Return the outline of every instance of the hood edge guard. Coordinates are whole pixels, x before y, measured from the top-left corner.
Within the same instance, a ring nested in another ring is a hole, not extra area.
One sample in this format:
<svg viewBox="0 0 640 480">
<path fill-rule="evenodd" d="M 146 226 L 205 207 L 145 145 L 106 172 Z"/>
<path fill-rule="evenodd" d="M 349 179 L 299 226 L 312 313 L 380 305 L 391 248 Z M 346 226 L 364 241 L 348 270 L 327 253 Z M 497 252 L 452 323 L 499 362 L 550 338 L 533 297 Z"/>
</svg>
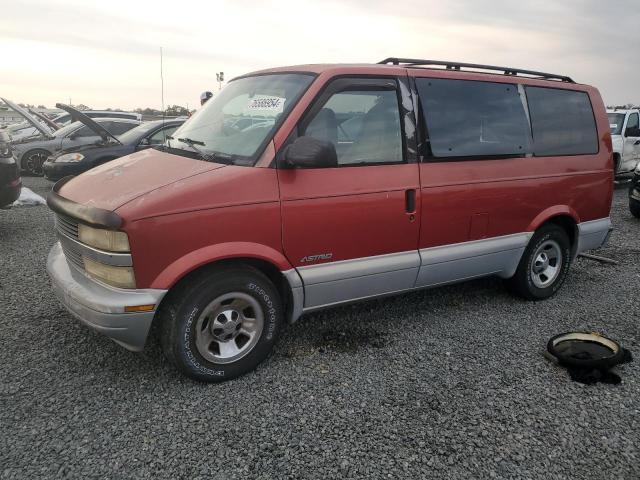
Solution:
<svg viewBox="0 0 640 480">
<path fill-rule="evenodd" d="M 67 176 L 55 183 L 51 191 L 47 196 L 47 204 L 50 209 L 55 212 L 78 220 L 82 223 L 97 228 L 105 228 L 111 230 L 116 230 L 122 226 L 122 219 L 119 215 L 112 211 L 81 204 L 68 199 L 62 196 L 58 193 L 61 187 L 75 176 Z"/>
</svg>

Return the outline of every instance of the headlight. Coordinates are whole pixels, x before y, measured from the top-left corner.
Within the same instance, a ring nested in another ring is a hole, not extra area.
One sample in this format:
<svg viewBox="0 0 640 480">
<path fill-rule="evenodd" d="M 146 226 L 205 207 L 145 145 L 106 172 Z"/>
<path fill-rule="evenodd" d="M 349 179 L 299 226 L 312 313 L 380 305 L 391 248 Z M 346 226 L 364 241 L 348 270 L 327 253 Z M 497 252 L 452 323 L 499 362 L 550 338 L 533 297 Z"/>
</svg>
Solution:
<svg viewBox="0 0 640 480">
<path fill-rule="evenodd" d="M 636 167 L 635 172 L 636 174 L 640 174 L 640 162 L 639 162 Z"/>
<path fill-rule="evenodd" d="M 127 234 L 124 232 L 93 228 L 80 223 L 78 226 L 78 237 L 81 242 L 95 248 L 111 252 L 130 252 L 130 247 Z"/>
<path fill-rule="evenodd" d="M 65 154 L 55 158 L 54 163 L 71 163 L 78 162 L 84 159 L 85 158 L 83 154 L 77 153 L 72 153 L 68 154 Z"/>
<path fill-rule="evenodd" d="M 128 288 L 132 289 L 136 287 L 134 273 L 132 267 L 124 267 L 107 265 L 97 262 L 86 257 L 83 258 L 86 274 L 109 285 L 120 288 Z"/>
</svg>

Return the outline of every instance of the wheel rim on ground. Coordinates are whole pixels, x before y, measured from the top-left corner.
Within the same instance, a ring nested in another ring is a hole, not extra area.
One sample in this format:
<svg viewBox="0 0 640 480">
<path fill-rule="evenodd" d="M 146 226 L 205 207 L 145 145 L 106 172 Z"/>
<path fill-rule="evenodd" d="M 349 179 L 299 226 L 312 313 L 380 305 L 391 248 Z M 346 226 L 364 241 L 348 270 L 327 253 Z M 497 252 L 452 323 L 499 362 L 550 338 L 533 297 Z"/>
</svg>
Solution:
<svg viewBox="0 0 640 480">
<path fill-rule="evenodd" d="M 532 257 L 531 272 L 531 278 L 535 286 L 539 288 L 545 288 L 551 285 L 559 277 L 561 270 L 563 261 L 562 254 L 562 250 L 559 244 L 554 240 L 545 240 L 536 250 Z"/>
<path fill-rule="evenodd" d="M 234 362 L 247 355 L 257 344 L 263 329 L 264 319 L 262 308 L 257 300 L 250 295 L 240 292 L 232 292 L 215 298 L 203 311 L 196 322 L 196 346 L 201 356 L 208 361 L 219 364 L 226 364 Z"/>
</svg>

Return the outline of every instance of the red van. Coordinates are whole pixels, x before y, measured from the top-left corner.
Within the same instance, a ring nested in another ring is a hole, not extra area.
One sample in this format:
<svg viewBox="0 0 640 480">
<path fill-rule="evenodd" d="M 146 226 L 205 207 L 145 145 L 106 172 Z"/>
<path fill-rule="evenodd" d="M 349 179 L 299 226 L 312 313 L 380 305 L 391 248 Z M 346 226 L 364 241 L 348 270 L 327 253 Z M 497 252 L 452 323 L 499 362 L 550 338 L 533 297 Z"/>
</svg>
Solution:
<svg viewBox="0 0 640 480">
<path fill-rule="evenodd" d="M 47 267 L 57 294 L 71 314 L 130 350 L 142 350 L 152 322 L 158 322 L 165 355 L 187 376 L 204 381 L 223 381 L 251 371 L 269 354 L 285 321 L 294 322 L 304 313 L 339 304 L 493 275 L 504 278 L 512 292 L 532 301 L 550 297 L 560 288 L 577 253 L 604 245 L 612 226 L 609 217 L 613 186 L 611 136 L 606 111 L 598 91 L 564 76 L 492 66 L 393 58 L 371 65 L 310 65 L 270 69 L 236 78 L 172 135 L 162 148 L 141 151 L 56 183 L 47 202 L 56 215 L 57 242 L 50 254 Z"/>
</svg>

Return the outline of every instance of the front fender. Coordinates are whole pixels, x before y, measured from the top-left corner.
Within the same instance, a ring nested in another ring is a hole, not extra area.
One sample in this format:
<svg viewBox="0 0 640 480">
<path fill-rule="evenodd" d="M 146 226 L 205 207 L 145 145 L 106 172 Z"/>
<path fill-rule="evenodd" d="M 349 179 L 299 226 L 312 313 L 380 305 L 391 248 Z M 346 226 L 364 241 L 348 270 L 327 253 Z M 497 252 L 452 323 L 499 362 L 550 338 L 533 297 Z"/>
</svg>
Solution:
<svg viewBox="0 0 640 480">
<path fill-rule="evenodd" d="M 193 251 L 171 263 L 153 281 L 150 288 L 169 289 L 183 277 L 198 268 L 218 261 L 236 258 L 251 258 L 266 261 L 277 267 L 280 271 L 284 272 L 293 268 L 289 262 L 282 253 L 268 246 L 247 242 L 231 242 L 212 245 Z"/>
</svg>

